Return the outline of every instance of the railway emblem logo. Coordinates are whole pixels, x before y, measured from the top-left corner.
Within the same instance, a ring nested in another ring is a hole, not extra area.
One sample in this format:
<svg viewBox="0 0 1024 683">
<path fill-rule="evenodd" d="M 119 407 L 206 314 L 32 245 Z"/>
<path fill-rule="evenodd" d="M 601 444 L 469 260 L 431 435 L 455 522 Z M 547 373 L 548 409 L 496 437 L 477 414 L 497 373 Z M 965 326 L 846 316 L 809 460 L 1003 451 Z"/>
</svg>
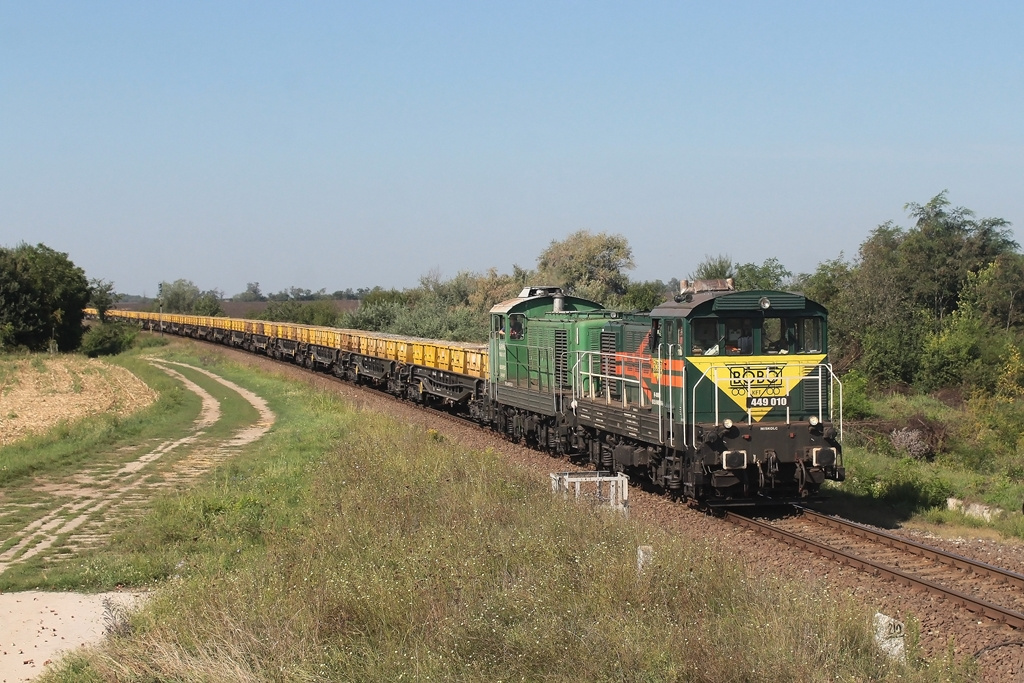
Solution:
<svg viewBox="0 0 1024 683">
<path fill-rule="evenodd" d="M 748 396 L 756 397 L 780 395 L 785 392 L 783 377 L 784 365 L 733 365 L 728 368 L 730 393 L 735 396 Z"/>
<path fill-rule="evenodd" d="M 824 353 L 785 359 L 781 362 L 779 356 L 750 356 L 741 358 L 719 357 L 689 357 L 685 360 L 704 375 L 703 383 L 712 382 L 722 394 L 730 399 L 744 412 L 749 411 L 752 420 L 758 422 L 773 409 L 785 410 L 791 406 L 789 395 L 825 358 Z"/>
</svg>

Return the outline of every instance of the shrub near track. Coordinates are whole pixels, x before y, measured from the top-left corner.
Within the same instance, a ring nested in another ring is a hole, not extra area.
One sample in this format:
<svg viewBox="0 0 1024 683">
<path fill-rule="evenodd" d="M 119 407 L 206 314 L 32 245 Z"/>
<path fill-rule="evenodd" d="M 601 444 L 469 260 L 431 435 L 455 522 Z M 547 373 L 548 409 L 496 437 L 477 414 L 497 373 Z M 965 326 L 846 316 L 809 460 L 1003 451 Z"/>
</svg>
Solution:
<svg viewBox="0 0 1024 683">
<path fill-rule="evenodd" d="M 545 480 L 504 463 L 496 453 L 466 450 L 437 434 L 353 409 L 336 397 L 230 365 L 216 371 L 264 396 L 279 416 L 273 431 L 191 493 L 163 501 L 116 545 L 141 554 L 171 547 L 181 554 L 178 573 L 123 632 L 92 651 L 74 655 L 45 680 L 173 680 L 184 681 L 403 680 L 692 681 L 939 680 L 959 674 L 942 665 L 915 669 L 887 664 L 872 646 L 868 615 L 842 600 L 765 576 L 752 577 L 709 546 L 681 540 L 658 529 L 551 497 Z M 653 545 L 656 559 L 638 576 L 635 558 L 638 545 Z"/>
</svg>

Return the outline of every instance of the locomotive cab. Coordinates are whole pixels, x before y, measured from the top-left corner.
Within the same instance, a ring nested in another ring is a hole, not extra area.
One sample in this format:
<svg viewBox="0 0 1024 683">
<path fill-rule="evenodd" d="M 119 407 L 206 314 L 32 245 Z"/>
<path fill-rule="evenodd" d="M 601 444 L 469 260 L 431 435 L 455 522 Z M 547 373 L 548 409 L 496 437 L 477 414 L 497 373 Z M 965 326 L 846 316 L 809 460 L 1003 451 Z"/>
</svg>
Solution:
<svg viewBox="0 0 1024 683">
<path fill-rule="evenodd" d="M 664 328 L 671 317 L 679 322 L 675 340 L 685 357 L 684 388 L 676 405 L 685 404 L 686 441 L 694 453 L 685 485 L 687 495 L 726 502 L 754 497 L 797 498 L 816 494 L 826 479 L 843 481 L 841 438 L 841 387 L 827 360 L 826 309 L 798 294 L 768 290 L 735 292 L 729 282 L 692 289 L 651 312 Z"/>
<path fill-rule="evenodd" d="M 587 317 L 603 310 L 599 303 L 565 294 L 558 286 L 525 287 L 518 297 L 497 304 L 491 310 L 491 329 L 489 343 L 490 380 L 488 392 L 498 428 L 514 439 L 542 445 L 556 452 L 567 452 L 571 446 L 569 424 L 565 411 L 572 396 L 573 375 L 570 360 L 579 349 L 588 347 L 590 339 Z"/>
</svg>

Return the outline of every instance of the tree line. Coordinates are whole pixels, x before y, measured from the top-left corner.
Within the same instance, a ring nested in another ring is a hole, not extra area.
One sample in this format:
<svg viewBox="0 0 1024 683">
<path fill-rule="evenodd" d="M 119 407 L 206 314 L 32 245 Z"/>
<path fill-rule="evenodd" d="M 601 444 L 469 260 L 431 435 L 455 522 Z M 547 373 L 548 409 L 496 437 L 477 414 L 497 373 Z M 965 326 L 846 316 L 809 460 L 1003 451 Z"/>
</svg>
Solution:
<svg viewBox="0 0 1024 683">
<path fill-rule="evenodd" d="M 980 218 L 967 208 L 953 206 L 944 191 L 923 204 L 908 203 L 904 208 L 913 223 L 905 228 L 890 220 L 871 231 L 853 258 L 838 257 L 821 262 L 813 272 L 794 274 L 774 255 L 759 263 L 735 263 L 728 254 L 707 255 L 687 278 L 732 278 L 739 290 L 780 289 L 802 292 L 830 309 L 831 358 L 841 373 L 855 370 L 876 383 L 912 385 L 926 391 L 947 386 L 995 392 L 1001 387 L 1022 385 L 1024 341 L 1024 259 L 1005 219 Z M 486 340 L 489 308 L 516 295 L 525 285 L 560 285 L 570 294 L 602 302 L 611 309 L 647 311 L 679 292 L 679 280 L 631 280 L 627 273 L 635 267 L 632 249 L 624 236 L 579 230 L 544 247 L 532 269 L 514 265 L 510 273 L 463 271 L 448 279 L 435 272 L 424 274 L 416 287 L 404 289 L 364 288 L 328 292 L 292 287 L 264 296 L 258 282 L 250 282 L 234 301 L 267 302 L 253 317 L 466 341 Z M 0 248 L 0 348 L 72 350 L 82 341 L 82 308 L 90 302 L 102 312 L 118 301 L 111 282 L 91 280 L 65 255 L 42 245 Z M 158 300 L 149 303 L 152 310 L 208 315 L 222 315 L 223 292 L 201 289 L 189 280 L 160 283 Z M 360 299 L 358 310 L 339 314 L 332 299 Z"/>
<path fill-rule="evenodd" d="M 708 255 L 687 275 L 689 279 L 733 278 L 737 290 L 780 289 L 801 292 L 830 310 L 830 346 L 833 363 L 842 374 L 854 370 L 877 386 L 913 386 L 925 392 L 945 387 L 992 393 L 1024 385 L 1024 259 L 1005 219 L 979 217 L 968 208 L 953 206 L 944 190 L 923 204 L 909 203 L 903 207 L 912 223 L 904 228 L 889 220 L 871 231 L 852 259 L 843 254 L 819 264 L 812 273 L 793 273 L 775 256 L 758 263 L 737 263 L 728 254 Z M 479 341 L 487 337 L 487 311 L 496 303 L 516 295 L 527 284 L 559 285 L 571 294 L 603 302 L 608 308 L 647 311 L 679 292 L 679 280 L 633 281 L 626 273 L 634 267 L 632 250 L 624 236 L 584 231 L 551 242 L 538 256 L 535 270 L 514 266 L 511 273 L 465 271 L 446 281 L 433 273 L 423 276 L 418 287 L 404 290 L 370 290 L 355 313 L 343 314 L 337 322 L 342 326 L 420 336 Z"/>
</svg>

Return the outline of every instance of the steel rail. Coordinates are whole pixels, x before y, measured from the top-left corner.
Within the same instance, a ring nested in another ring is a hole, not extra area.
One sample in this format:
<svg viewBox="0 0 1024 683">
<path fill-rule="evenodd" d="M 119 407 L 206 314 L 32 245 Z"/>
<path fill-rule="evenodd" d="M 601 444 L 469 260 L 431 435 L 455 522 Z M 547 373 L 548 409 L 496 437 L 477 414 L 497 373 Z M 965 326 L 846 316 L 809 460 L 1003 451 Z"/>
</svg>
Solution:
<svg viewBox="0 0 1024 683">
<path fill-rule="evenodd" d="M 921 589 L 940 596 L 958 606 L 963 607 L 970 611 L 1018 629 L 1024 629 L 1024 614 L 991 603 L 942 586 L 884 565 L 783 530 L 766 523 L 751 519 L 732 512 L 726 512 L 724 519 L 740 526 L 751 529 L 794 546 L 813 552 L 830 559 L 880 577 L 900 583 L 914 589 Z"/>
<path fill-rule="evenodd" d="M 957 554 L 932 547 L 879 530 L 869 528 L 850 521 L 822 514 L 802 507 L 797 508 L 810 520 L 877 543 L 949 565 L 969 573 L 974 573 L 989 576 L 1003 583 L 1024 589 L 1024 575 Z"/>
</svg>

